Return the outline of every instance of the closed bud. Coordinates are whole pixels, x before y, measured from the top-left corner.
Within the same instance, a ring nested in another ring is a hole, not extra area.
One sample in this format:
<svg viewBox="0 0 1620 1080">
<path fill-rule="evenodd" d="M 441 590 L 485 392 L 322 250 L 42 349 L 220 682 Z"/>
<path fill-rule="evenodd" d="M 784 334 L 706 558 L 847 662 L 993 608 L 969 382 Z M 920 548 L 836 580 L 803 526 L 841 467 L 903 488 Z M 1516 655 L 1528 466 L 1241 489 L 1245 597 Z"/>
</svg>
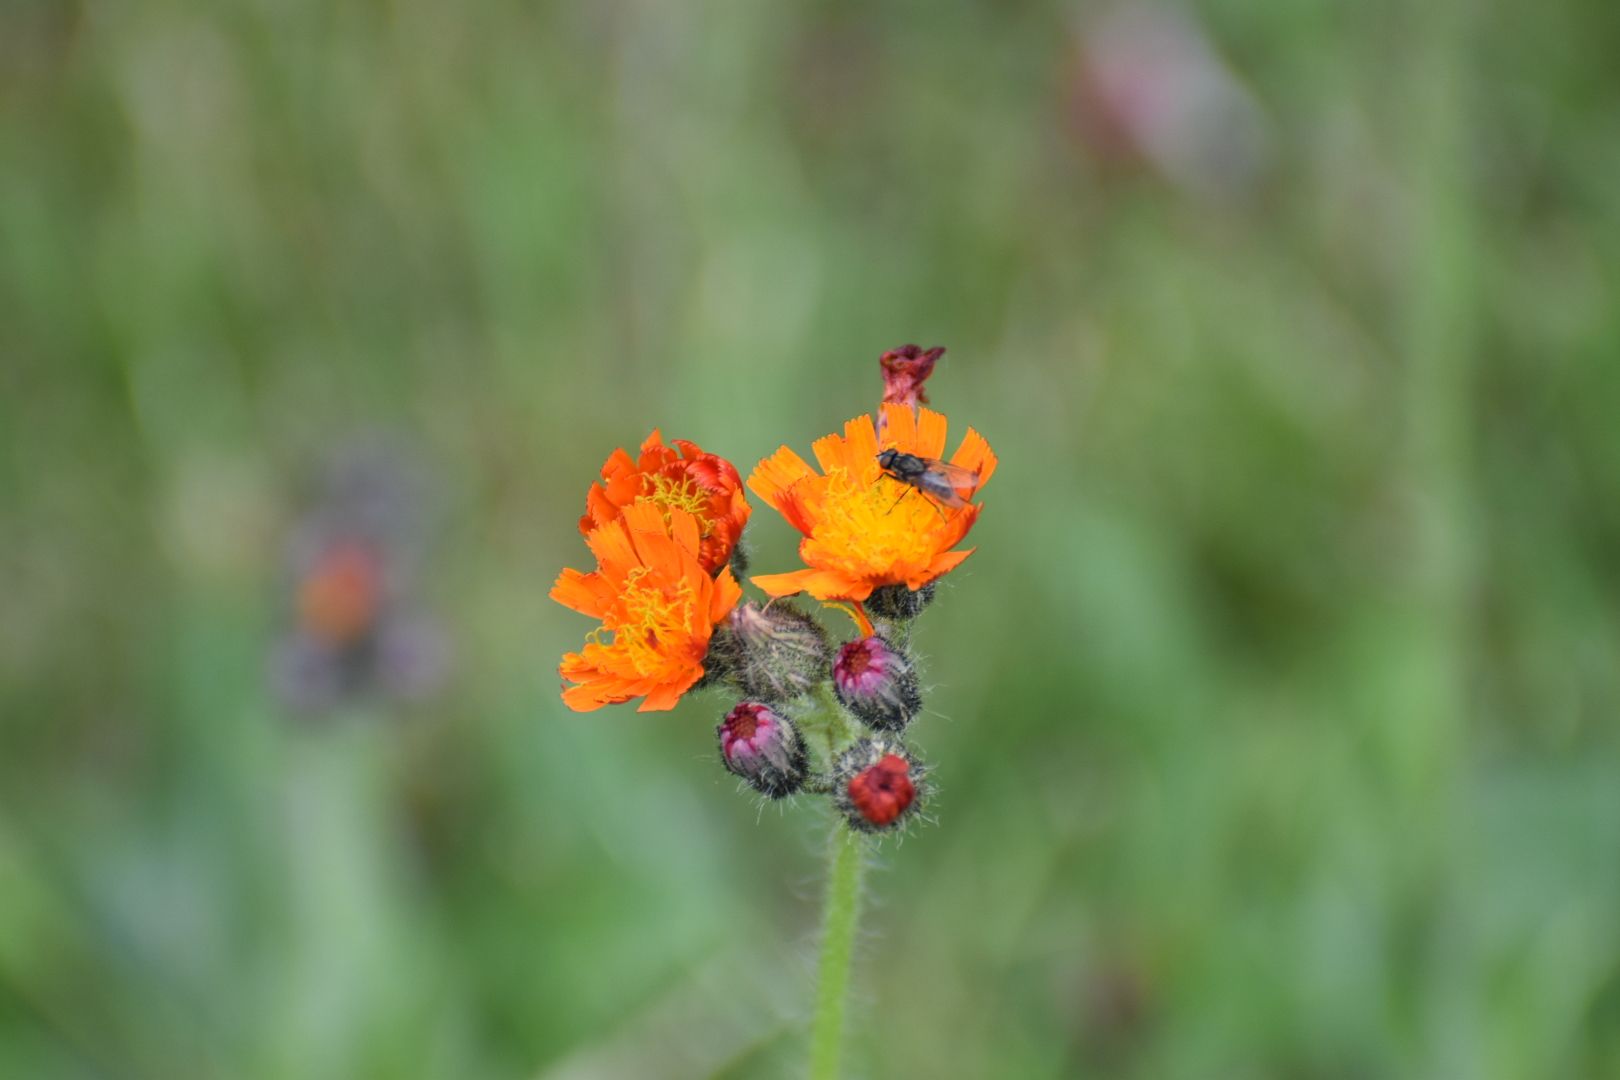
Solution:
<svg viewBox="0 0 1620 1080">
<path fill-rule="evenodd" d="M 814 618 L 784 602 L 764 608 L 750 602 L 735 607 L 710 644 L 710 652 L 720 663 L 725 675 L 747 698 L 776 703 L 789 701 L 810 691 L 825 678 L 832 651 L 824 630 Z"/>
<path fill-rule="evenodd" d="M 898 741 L 879 737 L 859 740 L 838 757 L 834 772 L 834 799 L 852 829 L 865 832 L 881 832 L 896 828 L 920 807 L 927 793 L 923 768 Z"/>
<path fill-rule="evenodd" d="M 876 730 L 895 732 L 902 730 L 921 708 L 921 698 L 915 669 L 907 657 L 881 637 L 873 635 L 842 645 L 832 670 L 835 692 L 840 702 L 863 723 Z"/>
<path fill-rule="evenodd" d="M 912 590 L 903 584 L 885 586 L 874 590 L 865 603 L 866 612 L 873 617 L 903 623 L 916 618 L 933 599 L 936 591 L 936 583 L 930 581 L 921 590 Z"/>
<path fill-rule="evenodd" d="M 734 707 L 716 728 L 722 762 L 726 769 L 769 798 L 778 799 L 792 794 L 803 785 L 809 770 L 808 752 L 798 731 L 788 719 L 762 704 L 743 702 Z"/>
</svg>

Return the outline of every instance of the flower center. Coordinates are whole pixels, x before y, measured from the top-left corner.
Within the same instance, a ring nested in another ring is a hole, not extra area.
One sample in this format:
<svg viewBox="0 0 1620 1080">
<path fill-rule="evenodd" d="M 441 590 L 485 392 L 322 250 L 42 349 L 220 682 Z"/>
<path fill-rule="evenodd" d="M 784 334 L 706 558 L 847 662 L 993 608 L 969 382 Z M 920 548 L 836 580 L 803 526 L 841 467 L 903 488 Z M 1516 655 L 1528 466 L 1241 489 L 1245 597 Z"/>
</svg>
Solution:
<svg viewBox="0 0 1620 1080">
<path fill-rule="evenodd" d="M 739 709 L 733 713 L 728 722 L 729 733 L 734 739 L 743 740 L 753 739 L 759 725 L 757 713 L 751 710 L 743 710 Z"/>
<path fill-rule="evenodd" d="M 851 678 L 859 677 L 873 666 L 873 654 L 865 642 L 853 642 L 844 647 L 841 659 L 844 673 Z"/>
<path fill-rule="evenodd" d="M 643 497 L 657 505 L 663 514 L 666 526 L 670 524 L 673 510 L 681 510 L 691 514 L 698 520 L 701 535 L 706 538 L 711 532 L 713 523 L 709 513 L 709 497 L 691 477 L 684 474 L 674 475 L 660 473 L 649 476 L 650 489 Z"/>
<path fill-rule="evenodd" d="M 660 669 L 668 663 L 670 647 L 689 631 L 693 609 L 693 598 L 690 584 L 684 581 L 671 593 L 662 588 L 639 584 L 649 571 L 646 567 L 637 567 L 629 573 L 621 600 L 623 624 L 615 628 L 615 645 L 622 647 L 639 673 L 646 674 Z"/>
<path fill-rule="evenodd" d="M 873 477 L 853 477 L 846 469 L 838 468 L 828 471 L 820 518 L 813 530 L 813 542 L 831 554 L 836 553 L 863 568 L 886 569 L 894 565 L 924 562 L 935 553 L 943 520 L 936 506 L 926 495 L 899 482 L 886 480 L 873 464 Z"/>
</svg>

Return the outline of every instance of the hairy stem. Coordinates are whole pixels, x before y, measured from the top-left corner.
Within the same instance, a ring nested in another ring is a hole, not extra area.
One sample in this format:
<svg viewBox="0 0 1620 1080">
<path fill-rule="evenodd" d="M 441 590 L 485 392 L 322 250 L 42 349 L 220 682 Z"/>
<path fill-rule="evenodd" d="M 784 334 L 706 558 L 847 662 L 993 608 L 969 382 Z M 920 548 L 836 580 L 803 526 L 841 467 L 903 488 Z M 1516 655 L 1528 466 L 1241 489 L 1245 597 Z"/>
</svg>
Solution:
<svg viewBox="0 0 1620 1080">
<path fill-rule="evenodd" d="M 845 1023 L 845 1012 L 854 943 L 858 922 L 863 861 L 862 838 L 840 823 L 833 833 L 830 845 L 829 871 L 824 906 L 817 992 L 810 1041 L 810 1080 L 835 1080 L 839 1073 Z"/>
</svg>

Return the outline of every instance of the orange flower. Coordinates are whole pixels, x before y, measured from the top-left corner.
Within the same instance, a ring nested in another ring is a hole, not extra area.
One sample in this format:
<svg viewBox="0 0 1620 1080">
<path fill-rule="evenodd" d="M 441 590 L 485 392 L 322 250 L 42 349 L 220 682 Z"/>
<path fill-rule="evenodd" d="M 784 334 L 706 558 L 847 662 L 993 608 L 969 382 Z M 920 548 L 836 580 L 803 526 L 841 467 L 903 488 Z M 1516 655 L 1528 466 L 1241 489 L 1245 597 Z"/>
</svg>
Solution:
<svg viewBox="0 0 1620 1080">
<path fill-rule="evenodd" d="M 623 448 L 615 450 L 602 467 L 602 482 L 593 484 L 587 494 L 587 512 L 579 521 L 580 532 L 585 535 L 619 518 L 626 507 L 644 499 L 657 505 L 667 518 L 676 509 L 692 514 L 699 524 L 701 539 L 700 559 L 710 575 L 727 563 L 751 513 L 737 469 L 729 462 L 685 440 L 676 440 L 673 449 L 664 445 L 656 428 L 642 445 L 639 459 L 633 459 Z"/>
<path fill-rule="evenodd" d="M 974 524 L 983 504 L 951 509 L 885 475 L 875 459 L 881 449 L 891 448 L 926 458 L 941 459 L 945 448 L 947 425 L 945 416 L 923 407 L 916 416 L 906 405 L 882 405 L 886 435 L 880 445 L 871 415 L 864 415 L 847 422 L 843 435 L 828 435 L 812 446 L 823 473 L 819 474 L 786 445 L 760 463 L 749 478 L 749 487 L 804 534 L 799 553 L 809 569 L 751 578 L 758 587 L 775 597 L 805 591 L 820 600 L 863 600 L 877 587 L 899 583 L 916 590 L 959 565 L 973 550 L 952 551 Z M 979 488 L 989 479 L 997 460 L 984 438 L 970 428 L 950 463 L 977 473 Z"/>
<path fill-rule="evenodd" d="M 598 560 L 598 570 L 588 573 L 564 569 L 549 595 L 566 606 L 603 621 L 581 652 L 564 655 L 559 671 L 566 681 L 577 684 L 564 690 L 563 701 L 578 712 L 646 696 L 638 711 L 668 710 L 704 673 L 703 664 L 713 627 L 728 614 L 742 594 L 728 567 L 713 578 L 700 560 L 701 526 L 696 515 L 646 499 L 632 502 L 617 517 L 589 533 L 586 541 Z"/>
</svg>

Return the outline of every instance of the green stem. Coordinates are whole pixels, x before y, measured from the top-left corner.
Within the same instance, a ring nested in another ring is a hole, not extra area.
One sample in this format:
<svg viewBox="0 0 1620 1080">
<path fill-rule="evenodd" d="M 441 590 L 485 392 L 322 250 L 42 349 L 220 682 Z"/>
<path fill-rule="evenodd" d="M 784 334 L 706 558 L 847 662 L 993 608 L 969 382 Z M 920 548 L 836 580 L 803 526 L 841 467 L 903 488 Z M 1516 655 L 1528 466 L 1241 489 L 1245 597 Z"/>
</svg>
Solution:
<svg viewBox="0 0 1620 1080">
<path fill-rule="evenodd" d="M 830 845 L 830 862 L 824 909 L 816 1004 L 811 1028 L 809 1073 L 811 1080 L 836 1080 L 839 1072 L 844 1030 L 845 1008 L 858 918 L 863 861 L 862 843 L 859 836 L 841 824 L 835 828 Z"/>
</svg>

